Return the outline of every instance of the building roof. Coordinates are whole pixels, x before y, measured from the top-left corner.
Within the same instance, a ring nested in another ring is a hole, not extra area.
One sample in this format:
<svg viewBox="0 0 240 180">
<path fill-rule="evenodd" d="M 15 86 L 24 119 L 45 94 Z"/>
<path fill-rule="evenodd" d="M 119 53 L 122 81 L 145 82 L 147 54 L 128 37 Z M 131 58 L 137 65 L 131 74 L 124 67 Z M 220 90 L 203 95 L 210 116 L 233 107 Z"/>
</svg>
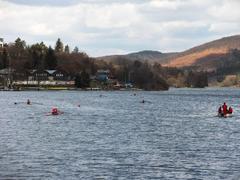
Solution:
<svg viewBox="0 0 240 180">
<path fill-rule="evenodd" d="M 50 74 L 52 74 L 56 72 L 56 70 L 44 70 Z"/>
<path fill-rule="evenodd" d="M 34 73 L 38 71 L 42 71 L 40 72 L 44 71 L 51 75 L 57 71 L 58 70 L 38 70 L 34 69 L 30 71 L 30 73 Z"/>
<path fill-rule="evenodd" d="M 29 71 L 30 73 L 34 73 L 38 70 L 34 69 Z"/>
<path fill-rule="evenodd" d="M 8 73 L 13 73 L 15 70 L 11 68 L 4 68 L 6 69 L 1 69 L 0 72 L 0 74 L 5 75 L 10 74 Z"/>
</svg>

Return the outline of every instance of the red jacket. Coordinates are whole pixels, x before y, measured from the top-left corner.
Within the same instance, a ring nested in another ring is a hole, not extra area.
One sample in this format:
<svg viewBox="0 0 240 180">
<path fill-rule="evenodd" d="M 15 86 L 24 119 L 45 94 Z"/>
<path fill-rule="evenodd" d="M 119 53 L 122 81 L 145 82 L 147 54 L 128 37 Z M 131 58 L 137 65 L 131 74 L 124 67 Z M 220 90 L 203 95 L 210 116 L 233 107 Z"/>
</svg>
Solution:
<svg viewBox="0 0 240 180">
<path fill-rule="evenodd" d="M 227 109 L 227 105 L 225 103 L 222 107 L 223 109 L 223 113 L 226 114 L 227 114 L 228 110 Z"/>
</svg>

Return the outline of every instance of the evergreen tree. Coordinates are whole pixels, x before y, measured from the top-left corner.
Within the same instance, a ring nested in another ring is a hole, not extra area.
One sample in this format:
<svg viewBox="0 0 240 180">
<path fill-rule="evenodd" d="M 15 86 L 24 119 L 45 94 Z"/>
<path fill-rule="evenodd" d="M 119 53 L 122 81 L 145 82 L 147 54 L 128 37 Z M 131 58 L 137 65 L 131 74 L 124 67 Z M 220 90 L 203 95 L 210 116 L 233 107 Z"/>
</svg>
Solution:
<svg viewBox="0 0 240 180">
<path fill-rule="evenodd" d="M 73 53 L 77 53 L 75 54 L 79 53 L 79 50 L 77 46 L 76 46 L 73 51 Z"/>
<path fill-rule="evenodd" d="M 3 52 L 1 55 L 1 58 L 0 69 L 3 69 L 8 67 L 8 53 L 6 49 L 4 47 Z"/>
<path fill-rule="evenodd" d="M 58 39 L 55 46 L 55 52 L 58 53 L 62 53 L 63 51 L 63 47 L 64 47 L 62 42 L 61 41 L 59 37 Z"/>
<path fill-rule="evenodd" d="M 40 44 L 38 43 L 31 46 L 29 50 L 30 52 L 31 57 L 31 61 L 28 63 L 32 65 L 32 68 L 36 69 L 40 69 L 44 66 L 43 65 L 44 58 L 46 54 L 48 49 L 44 43 L 42 41 Z"/>
<path fill-rule="evenodd" d="M 70 53 L 70 49 L 68 45 L 66 45 L 64 49 L 64 51 L 67 55 L 68 54 Z"/>
<path fill-rule="evenodd" d="M 207 73 L 203 72 L 196 72 L 190 71 L 187 76 L 186 80 L 186 84 L 188 87 L 199 88 L 203 88 L 207 86 L 208 86 L 208 78 Z"/>
<path fill-rule="evenodd" d="M 75 86 L 78 88 L 86 88 L 90 86 L 90 78 L 89 74 L 85 71 L 82 71 L 81 74 L 77 74 L 75 77 Z"/>
<path fill-rule="evenodd" d="M 26 46 L 26 42 L 23 40 L 22 40 L 18 37 L 15 41 L 15 47 L 18 48 L 16 49 L 20 51 L 24 50 Z"/>
<path fill-rule="evenodd" d="M 45 59 L 45 68 L 48 69 L 52 70 L 56 69 L 57 65 L 57 58 L 54 51 L 51 47 L 49 47 L 46 54 Z"/>
<path fill-rule="evenodd" d="M 81 88 L 81 77 L 79 73 L 75 76 L 75 85 L 77 88 Z"/>
<path fill-rule="evenodd" d="M 8 51 L 9 55 L 11 58 L 12 64 L 15 60 L 17 61 L 22 60 L 26 58 L 26 53 L 25 48 L 26 50 L 26 45 L 25 41 L 20 39 L 21 38 L 18 38 L 14 41 L 16 42 L 8 47 Z"/>
<path fill-rule="evenodd" d="M 31 52 L 32 60 L 32 67 L 35 69 L 39 69 L 41 64 L 41 58 L 38 54 L 36 50 L 33 50 L 32 54 Z"/>
<path fill-rule="evenodd" d="M 85 88 L 90 86 L 90 76 L 89 75 L 86 71 L 82 71 L 81 74 L 81 78 L 82 88 Z"/>
</svg>

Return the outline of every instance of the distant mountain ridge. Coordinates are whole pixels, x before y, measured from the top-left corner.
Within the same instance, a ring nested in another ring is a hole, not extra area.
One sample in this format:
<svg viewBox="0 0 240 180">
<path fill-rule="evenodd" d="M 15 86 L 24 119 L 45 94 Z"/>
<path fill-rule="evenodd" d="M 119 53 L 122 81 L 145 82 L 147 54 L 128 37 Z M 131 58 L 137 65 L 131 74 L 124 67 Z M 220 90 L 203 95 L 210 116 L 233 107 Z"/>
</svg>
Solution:
<svg viewBox="0 0 240 180">
<path fill-rule="evenodd" d="M 147 61 L 151 63 L 157 62 L 164 66 L 175 67 L 183 67 L 198 66 L 204 70 L 213 69 L 218 65 L 220 59 L 222 60 L 231 49 L 236 49 L 240 50 L 240 35 L 232 36 L 226 37 L 206 43 L 192 48 L 182 52 L 176 53 L 162 53 L 158 51 L 142 51 L 125 55 L 117 55 L 100 57 L 97 59 L 102 59 L 108 61 L 113 61 L 120 57 L 132 60 Z"/>
<path fill-rule="evenodd" d="M 134 61 L 136 60 L 141 61 L 147 61 L 151 63 L 156 62 L 162 63 L 166 63 L 168 61 L 164 61 L 170 57 L 177 55 L 179 53 L 162 53 L 158 51 L 144 50 L 145 51 L 134 52 L 136 53 L 131 53 L 124 55 L 114 55 L 99 57 L 96 59 L 101 59 L 107 61 L 114 61 L 119 58 L 123 58 Z"/>
<path fill-rule="evenodd" d="M 228 53 L 230 49 L 240 49 L 240 34 L 235 36 L 226 37 L 213 41 L 204 44 L 190 49 L 178 54 L 175 56 L 169 58 L 167 62 L 163 66 L 178 67 L 193 66 L 201 64 L 204 65 L 203 61 L 202 63 L 203 58 L 206 63 L 207 59 L 216 61 L 218 56 L 221 57 Z M 208 64 L 210 63 L 209 61 Z"/>
<path fill-rule="evenodd" d="M 177 53 L 162 53 L 158 51 L 153 51 L 147 50 L 149 51 L 142 51 L 135 53 L 133 53 L 126 55 L 126 57 L 132 60 L 138 60 L 140 59 L 142 61 L 149 61 L 154 62 L 159 61 L 164 62 L 164 60 L 175 55 L 177 55 Z"/>
</svg>

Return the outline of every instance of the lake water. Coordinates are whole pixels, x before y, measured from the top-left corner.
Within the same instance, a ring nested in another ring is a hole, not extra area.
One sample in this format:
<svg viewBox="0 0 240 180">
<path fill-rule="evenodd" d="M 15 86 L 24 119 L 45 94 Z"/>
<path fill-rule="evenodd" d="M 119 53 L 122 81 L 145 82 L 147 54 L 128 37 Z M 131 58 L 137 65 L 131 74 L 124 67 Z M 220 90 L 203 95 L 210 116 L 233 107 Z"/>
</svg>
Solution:
<svg viewBox="0 0 240 180">
<path fill-rule="evenodd" d="M 127 179 L 240 179 L 240 91 L 236 89 L 172 89 L 166 92 L 136 92 L 136 97 L 133 92 L 81 92 L 69 91 L 47 92 L 0 92 L 0 179 Z M 230 118 L 216 118 L 217 107 L 225 101 L 234 108 L 234 116 Z M 60 116 L 45 116 L 53 107 L 57 107 L 65 113 Z M 26 105 L 27 98 L 32 101 L 32 105 Z M 140 103 L 144 99 L 146 103 Z"/>
</svg>

